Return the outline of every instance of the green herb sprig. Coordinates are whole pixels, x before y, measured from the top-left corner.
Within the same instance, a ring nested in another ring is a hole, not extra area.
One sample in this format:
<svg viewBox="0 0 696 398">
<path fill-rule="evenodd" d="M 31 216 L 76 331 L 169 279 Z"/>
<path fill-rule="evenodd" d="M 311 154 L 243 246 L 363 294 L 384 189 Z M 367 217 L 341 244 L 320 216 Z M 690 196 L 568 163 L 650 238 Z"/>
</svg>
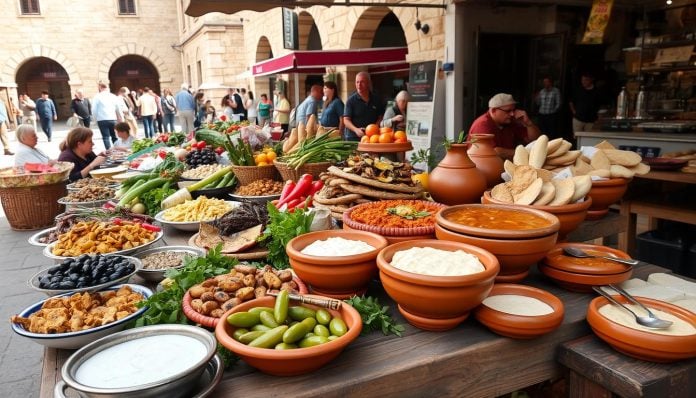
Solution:
<svg viewBox="0 0 696 398">
<path fill-rule="evenodd" d="M 362 334 L 366 334 L 375 330 L 381 330 L 384 335 L 394 334 L 400 337 L 405 329 L 403 325 L 397 323 L 390 315 L 388 306 L 381 306 L 377 298 L 370 296 L 354 296 L 344 301 L 356 309 L 360 313 L 363 324 Z"/>
<path fill-rule="evenodd" d="M 269 222 L 263 234 L 257 241 L 264 242 L 269 252 L 267 259 L 270 264 L 277 269 L 285 269 L 289 267 L 289 258 L 285 250 L 286 246 L 290 240 L 309 231 L 315 214 L 302 209 L 295 209 L 288 211 L 279 211 L 270 201 L 267 206 L 269 217 Z"/>
</svg>

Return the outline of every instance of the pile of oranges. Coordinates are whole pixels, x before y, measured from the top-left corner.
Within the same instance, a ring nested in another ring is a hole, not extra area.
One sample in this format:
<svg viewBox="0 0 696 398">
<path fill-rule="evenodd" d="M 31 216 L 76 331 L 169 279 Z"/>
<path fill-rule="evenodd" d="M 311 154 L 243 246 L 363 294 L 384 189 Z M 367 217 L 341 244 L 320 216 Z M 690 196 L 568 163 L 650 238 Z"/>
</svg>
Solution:
<svg viewBox="0 0 696 398">
<path fill-rule="evenodd" d="M 361 139 L 361 143 L 370 143 L 374 144 L 379 143 L 404 143 L 408 142 L 407 136 L 405 132 L 400 130 L 395 132 L 389 127 L 380 127 L 375 124 L 369 124 L 365 129 L 365 135 Z"/>
<path fill-rule="evenodd" d="M 276 159 L 277 155 L 271 147 L 264 147 L 261 151 L 254 154 L 254 160 L 256 166 L 263 166 L 272 165 L 274 160 Z"/>
</svg>

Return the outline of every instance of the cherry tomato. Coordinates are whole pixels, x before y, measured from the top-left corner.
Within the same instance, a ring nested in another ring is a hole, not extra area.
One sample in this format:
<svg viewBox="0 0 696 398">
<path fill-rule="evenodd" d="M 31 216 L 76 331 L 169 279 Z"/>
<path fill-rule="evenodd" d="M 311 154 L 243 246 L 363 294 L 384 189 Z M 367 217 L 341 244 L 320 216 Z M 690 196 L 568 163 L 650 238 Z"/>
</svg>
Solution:
<svg viewBox="0 0 696 398">
<path fill-rule="evenodd" d="M 216 149 L 215 147 L 215 152 L 217 155 L 221 155 L 225 150 L 221 147 L 219 145 Z"/>
</svg>

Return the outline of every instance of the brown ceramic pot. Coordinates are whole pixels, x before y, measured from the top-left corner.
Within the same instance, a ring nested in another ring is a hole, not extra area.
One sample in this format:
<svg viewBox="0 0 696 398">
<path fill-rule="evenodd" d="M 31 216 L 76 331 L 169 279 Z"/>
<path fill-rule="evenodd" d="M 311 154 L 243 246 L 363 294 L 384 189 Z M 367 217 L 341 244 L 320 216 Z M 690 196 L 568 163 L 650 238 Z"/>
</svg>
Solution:
<svg viewBox="0 0 696 398">
<path fill-rule="evenodd" d="M 605 297 L 597 297 L 590 302 L 587 312 L 587 320 L 593 330 L 598 337 L 606 342 L 616 350 L 632 357 L 647 361 L 664 363 L 696 357 L 696 334 L 681 336 L 675 336 L 663 335 L 635 329 L 621 325 L 610 320 L 598 313 L 599 308 L 605 305 L 611 305 Z M 661 301 L 644 298 L 637 298 L 640 302 L 649 307 L 667 312 L 686 321 L 696 327 L 696 314 L 675 305 Z M 612 296 L 617 300 L 623 303 L 629 303 L 626 299 L 620 296 Z"/>
<path fill-rule="evenodd" d="M 586 219 L 591 220 L 595 220 L 603 218 L 608 212 L 609 206 L 620 200 L 626 191 L 630 180 L 623 178 L 613 178 L 606 180 L 592 181 L 592 187 L 588 194 L 592 199 L 592 204 L 588 210 Z"/>
<path fill-rule="evenodd" d="M 377 261 L 383 286 L 388 295 L 398 303 L 399 309 L 408 322 L 421 329 L 435 331 L 443 331 L 453 328 L 468 317 L 469 311 L 479 305 L 488 294 L 493 285 L 495 277 L 500 269 L 498 261 L 493 254 L 481 248 L 461 243 L 435 240 L 413 240 L 390 245 L 382 250 L 377 257 Z M 451 251 L 460 250 L 476 255 L 486 270 L 475 274 L 459 276 L 435 276 L 412 273 L 393 267 L 391 261 L 394 253 L 414 247 L 431 247 L 437 249 Z"/>
<path fill-rule="evenodd" d="M 587 211 L 592 203 L 592 197 L 586 197 L 583 202 L 557 206 L 515 205 L 510 206 L 527 207 L 551 213 L 559 219 L 560 224 L 558 241 L 565 241 L 567 235 L 574 230 L 586 219 Z M 495 199 L 491 196 L 490 191 L 486 191 L 481 199 L 481 203 L 486 204 L 505 204 Z"/>
<path fill-rule="evenodd" d="M 465 243 L 482 248 L 494 254 L 500 263 L 500 273 L 496 279 L 496 283 L 505 282 L 510 283 L 522 281 L 529 274 L 529 268 L 543 258 L 546 254 L 556 243 L 557 232 L 546 236 L 526 239 L 502 239 L 490 237 L 476 237 L 448 230 L 436 224 L 436 239 L 453 241 Z"/>
<path fill-rule="evenodd" d="M 376 275 L 377 270 L 375 260 L 377 253 L 389 244 L 385 238 L 372 232 L 353 230 L 323 230 L 300 235 L 287 243 L 286 250 L 292 268 L 300 279 L 310 286 L 313 292 L 334 298 L 345 299 L 359 293 L 363 293 L 372 277 Z M 300 253 L 304 248 L 316 240 L 325 240 L 331 237 L 339 237 L 349 240 L 358 240 L 363 241 L 376 248 L 366 253 L 346 256 L 313 256 Z"/>
<path fill-rule="evenodd" d="M 536 316 L 517 315 L 499 311 L 482 304 L 476 309 L 475 314 L 476 319 L 495 333 L 508 337 L 519 339 L 532 339 L 555 330 L 563 321 L 564 313 L 564 305 L 560 299 L 547 291 L 529 286 L 514 284 L 495 284 L 488 297 L 499 295 L 514 295 L 531 297 L 540 300 L 553 308 L 553 312 L 549 314 Z"/>
<path fill-rule="evenodd" d="M 465 204 L 444 208 L 436 213 L 435 220 L 437 224 L 451 231 L 473 236 L 497 238 L 498 239 L 523 239 L 547 236 L 558 231 L 560 226 L 558 218 L 550 213 L 528 207 L 492 204 L 487 205 L 477 204 Z M 546 225 L 537 228 L 529 229 L 498 229 L 478 227 L 456 222 L 449 218 L 461 210 L 473 211 L 477 214 L 480 212 L 485 212 L 492 209 L 496 209 L 505 212 L 512 212 L 514 216 L 527 217 L 539 217 L 547 221 Z"/>
<path fill-rule="evenodd" d="M 539 271 L 555 282 L 559 286 L 569 291 L 585 293 L 590 293 L 594 290 L 591 287 L 612 284 L 619 284 L 629 279 L 632 274 L 632 267 L 620 273 L 612 274 L 596 274 L 598 275 L 576 273 L 565 271 L 549 266 L 544 263 L 539 263 L 538 266 Z"/>
<path fill-rule="evenodd" d="M 481 195 L 486 190 L 486 179 L 483 174 L 470 159 L 466 152 L 468 144 L 452 144 L 450 148 L 443 159 L 436 168 L 431 171 L 428 177 L 428 183 L 429 191 L 435 201 L 449 205 L 453 205 L 465 203 L 474 203 L 478 202 Z"/>
<path fill-rule="evenodd" d="M 592 258 L 580 258 L 572 257 L 564 253 L 563 249 L 567 247 L 573 247 L 594 255 L 611 256 L 624 259 L 630 259 L 630 256 L 625 252 L 606 246 L 582 243 L 573 242 L 571 243 L 559 243 L 551 250 L 547 254 L 542 263 L 559 270 L 573 273 L 597 275 L 609 275 L 622 273 L 631 268 L 631 266 L 614 261 Z"/>
<path fill-rule="evenodd" d="M 499 157 L 495 151 L 495 134 L 473 134 L 470 136 L 472 143 L 467 152 L 471 160 L 484 175 L 487 182 L 487 187 L 491 188 L 502 181 L 501 174 L 504 170 L 503 163 L 503 159 Z"/>
<path fill-rule="evenodd" d="M 358 337 L 362 329 L 362 320 L 360 314 L 351 306 L 344 302 L 338 311 L 327 309 L 333 317 L 339 317 L 345 322 L 348 328 L 348 332 L 334 341 L 307 348 L 280 350 L 250 347 L 235 340 L 232 336 L 236 329 L 226 321 L 218 322 L 214 332 L 219 343 L 240 357 L 249 365 L 256 368 L 265 373 L 278 376 L 293 376 L 308 373 L 319 369 L 340 354 L 345 347 Z M 265 306 L 273 308 L 276 297 L 266 296 L 240 304 L 224 314 L 221 318 L 225 320 L 233 313 L 248 311 L 252 308 Z M 307 304 L 302 305 L 316 310 L 320 308 Z M 309 297 L 324 298 L 323 296 L 311 296 Z M 291 300 L 291 305 L 299 305 L 294 303 Z"/>
</svg>

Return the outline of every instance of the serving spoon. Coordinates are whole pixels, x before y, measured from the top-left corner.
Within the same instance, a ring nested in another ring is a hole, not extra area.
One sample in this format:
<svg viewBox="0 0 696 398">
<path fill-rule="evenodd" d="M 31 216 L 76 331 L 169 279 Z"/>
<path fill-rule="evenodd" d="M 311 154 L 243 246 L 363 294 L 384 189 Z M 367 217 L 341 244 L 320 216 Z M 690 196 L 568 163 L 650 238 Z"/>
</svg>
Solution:
<svg viewBox="0 0 696 398">
<path fill-rule="evenodd" d="M 657 318 L 651 311 L 625 291 L 624 290 L 613 285 L 608 285 L 608 286 L 633 303 L 647 311 L 648 316 L 640 316 L 623 304 L 616 300 L 599 287 L 593 285 L 593 290 L 610 301 L 610 302 L 623 308 L 633 315 L 637 323 L 648 328 L 655 329 L 665 329 L 672 325 L 673 322 Z"/>
<path fill-rule="evenodd" d="M 630 259 L 625 259 L 616 257 L 608 256 L 602 256 L 592 255 L 578 248 L 574 247 L 564 247 L 563 249 L 564 253 L 569 255 L 573 257 L 582 258 L 600 258 L 620 263 L 631 266 L 636 266 L 639 262 L 638 260 Z"/>
</svg>

